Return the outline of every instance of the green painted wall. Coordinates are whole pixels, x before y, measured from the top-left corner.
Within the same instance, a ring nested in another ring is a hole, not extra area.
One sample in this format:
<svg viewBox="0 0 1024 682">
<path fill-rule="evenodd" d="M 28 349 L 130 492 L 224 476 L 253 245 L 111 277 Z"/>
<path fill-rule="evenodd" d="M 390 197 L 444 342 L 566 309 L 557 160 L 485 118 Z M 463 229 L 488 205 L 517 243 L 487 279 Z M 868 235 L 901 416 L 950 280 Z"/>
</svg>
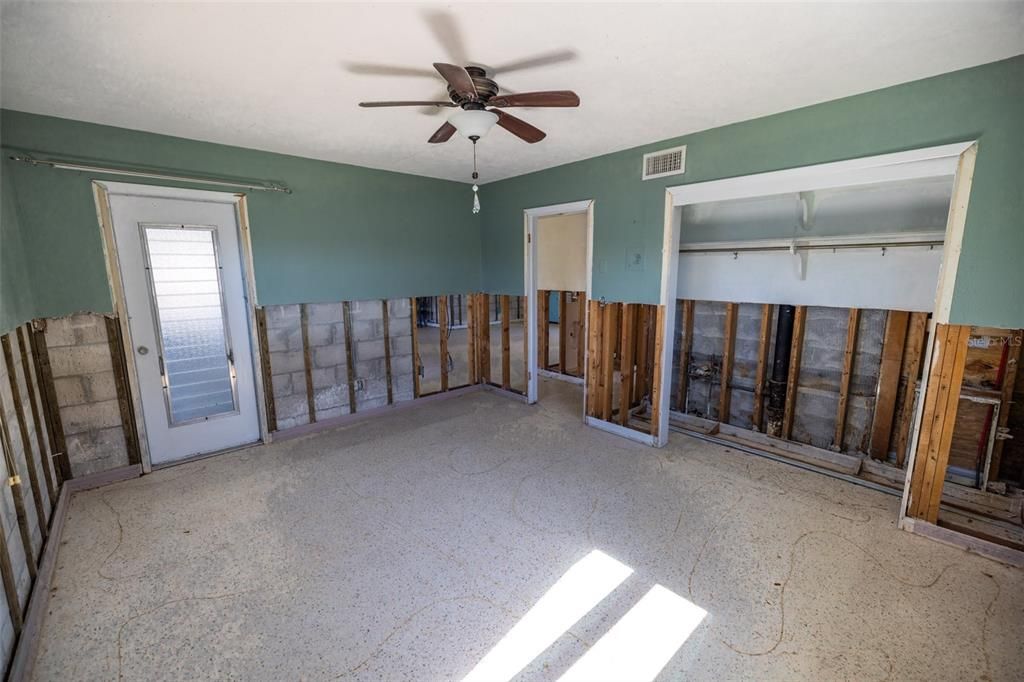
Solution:
<svg viewBox="0 0 1024 682">
<path fill-rule="evenodd" d="M 979 151 L 952 311 L 952 322 L 1024 327 L 1024 55 L 1012 59 L 656 143 L 485 185 L 481 190 L 483 229 L 482 281 L 486 291 L 522 294 L 522 209 L 594 198 L 595 202 L 593 295 L 611 300 L 654 303 L 659 299 L 664 187 L 975 139 L 979 139 Z M 643 182 L 639 179 L 643 153 L 686 143 L 687 159 L 685 175 Z M 628 255 L 638 250 L 645 254 L 643 270 L 627 269 Z"/>
<path fill-rule="evenodd" d="M 91 185 L 94 175 L 36 167 L 6 159 L 15 149 L 31 151 L 42 157 L 80 158 L 120 166 L 142 166 L 180 173 L 280 180 L 293 189 L 293 194 L 250 192 L 249 206 L 258 296 L 261 304 L 352 300 L 475 291 L 479 289 L 480 237 L 478 217 L 468 211 L 470 192 L 464 184 L 190 140 L 5 110 L 0 118 L 0 142 L 3 146 L 4 222 L 8 219 L 8 195 L 13 192 L 26 265 L 32 286 L 32 299 L 11 308 L 14 323 L 35 316 L 56 316 L 80 310 L 112 311 Z M 129 178 L 109 176 L 111 180 L 136 182 Z M 5 227 L 4 250 L 9 249 Z"/>
<path fill-rule="evenodd" d="M 10 179 L 0 168 L 0 334 L 6 333 L 19 324 L 31 318 L 34 307 L 31 288 L 25 265 L 25 256 L 18 219 L 16 201 Z"/>
</svg>

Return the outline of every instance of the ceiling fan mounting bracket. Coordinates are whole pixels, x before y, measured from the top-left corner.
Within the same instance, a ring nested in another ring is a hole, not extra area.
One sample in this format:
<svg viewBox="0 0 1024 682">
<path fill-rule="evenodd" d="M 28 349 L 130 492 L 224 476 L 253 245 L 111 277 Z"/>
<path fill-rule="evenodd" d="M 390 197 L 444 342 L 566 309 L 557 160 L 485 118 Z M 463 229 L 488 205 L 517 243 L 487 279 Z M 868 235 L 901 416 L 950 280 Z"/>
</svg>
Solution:
<svg viewBox="0 0 1024 682">
<path fill-rule="evenodd" d="M 498 94 L 499 88 L 496 82 L 486 76 L 486 72 L 482 67 L 466 66 L 465 69 L 471 78 L 477 94 L 476 98 L 466 97 L 459 93 L 449 84 L 447 90 L 449 96 L 453 103 L 464 108 L 468 105 L 482 105 Z"/>
</svg>

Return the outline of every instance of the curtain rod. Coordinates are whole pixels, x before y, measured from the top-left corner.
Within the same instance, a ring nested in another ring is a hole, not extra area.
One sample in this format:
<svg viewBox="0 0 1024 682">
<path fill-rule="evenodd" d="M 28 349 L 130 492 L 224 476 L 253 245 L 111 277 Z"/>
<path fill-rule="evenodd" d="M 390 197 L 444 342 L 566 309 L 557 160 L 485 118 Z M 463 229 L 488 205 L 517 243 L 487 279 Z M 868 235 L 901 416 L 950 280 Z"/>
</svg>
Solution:
<svg viewBox="0 0 1024 682">
<path fill-rule="evenodd" d="M 261 191 L 281 192 L 291 194 L 292 192 L 288 187 L 278 183 L 269 182 L 265 184 L 252 184 L 218 179 L 155 173 L 147 171 L 80 164 L 75 162 L 58 160 L 43 160 L 24 155 L 11 155 L 11 160 L 27 163 L 34 166 L 43 166 L 55 169 L 94 172 L 111 175 L 118 175 L 142 178 L 194 183 Z"/>
</svg>

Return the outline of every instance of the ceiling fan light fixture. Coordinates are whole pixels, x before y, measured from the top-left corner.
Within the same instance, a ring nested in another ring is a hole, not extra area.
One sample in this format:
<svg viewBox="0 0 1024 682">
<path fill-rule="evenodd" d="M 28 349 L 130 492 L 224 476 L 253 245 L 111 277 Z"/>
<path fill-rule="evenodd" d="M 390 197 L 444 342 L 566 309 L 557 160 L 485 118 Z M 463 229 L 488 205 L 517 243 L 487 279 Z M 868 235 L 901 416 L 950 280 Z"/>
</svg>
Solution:
<svg viewBox="0 0 1024 682">
<path fill-rule="evenodd" d="M 457 129 L 459 133 L 468 139 L 478 139 L 484 137 L 497 122 L 499 117 L 495 113 L 481 109 L 459 110 L 449 118 L 448 122 Z"/>
</svg>

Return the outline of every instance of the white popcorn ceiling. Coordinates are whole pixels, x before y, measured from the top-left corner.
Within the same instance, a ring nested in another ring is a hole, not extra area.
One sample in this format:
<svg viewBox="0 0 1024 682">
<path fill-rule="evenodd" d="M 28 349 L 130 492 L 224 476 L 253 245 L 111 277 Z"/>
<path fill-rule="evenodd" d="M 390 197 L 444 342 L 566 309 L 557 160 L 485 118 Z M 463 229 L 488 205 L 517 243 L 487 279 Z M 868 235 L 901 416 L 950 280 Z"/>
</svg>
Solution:
<svg viewBox="0 0 1024 682">
<path fill-rule="evenodd" d="M 433 99 L 444 95 L 441 79 L 428 73 L 384 76 L 353 72 L 352 63 L 380 63 L 428 71 L 433 61 L 495 65 L 562 50 L 575 52 L 574 60 L 493 76 L 501 86 L 516 91 L 572 88 L 583 99 L 580 109 L 516 109 L 511 111 L 549 133 L 546 140 L 530 146 L 497 127 L 479 144 L 481 183 L 1005 58 L 1024 52 L 1024 3 L 632 4 L 463 5 L 187 3 L 2 3 L 2 106 L 12 109 L 382 169 L 469 182 L 471 143 L 457 136 L 441 146 L 425 142 L 452 109 L 428 114 L 417 108 L 359 109 L 360 100 Z M 456 26 L 460 41 L 437 27 Z"/>
</svg>

